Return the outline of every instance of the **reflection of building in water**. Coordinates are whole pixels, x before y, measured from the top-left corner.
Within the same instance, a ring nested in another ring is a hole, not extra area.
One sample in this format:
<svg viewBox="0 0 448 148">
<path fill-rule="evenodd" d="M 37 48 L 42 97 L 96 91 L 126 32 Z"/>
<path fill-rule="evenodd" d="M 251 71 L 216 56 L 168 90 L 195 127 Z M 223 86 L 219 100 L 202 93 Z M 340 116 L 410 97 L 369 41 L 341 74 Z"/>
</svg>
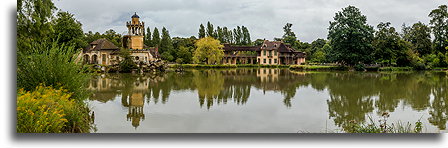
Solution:
<svg viewBox="0 0 448 148">
<path fill-rule="evenodd" d="M 157 76 L 153 75 L 145 75 L 123 74 L 109 74 L 92 78 L 87 88 L 94 92 L 90 98 L 90 99 L 99 101 L 104 103 L 115 99 L 119 96 L 121 96 L 121 102 L 123 106 L 128 108 L 128 113 L 126 117 L 127 121 L 131 121 L 133 127 L 138 127 L 141 121 L 145 119 L 144 110 L 144 104 L 145 100 L 149 101 L 150 94 L 156 91 L 152 89 L 149 86 L 159 82 L 165 80 L 164 77 Z"/>
<path fill-rule="evenodd" d="M 144 102 L 144 94 L 140 92 L 141 93 L 132 93 L 132 94 L 129 99 L 129 104 L 128 109 L 127 120 L 132 122 L 132 124 L 134 127 L 138 127 L 140 123 L 140 121 L 145 119 L 145 116 L 143 112 Z"/>
<path fill-rule="evenodd" d="M 257 73 L 257 77 L 259 77 L 262 83 L 271 83 L 278 82 L 279 72 L 280 74 L 280 69 L 265 68 L 262 68 L 258 69 Z"/>
</svg>

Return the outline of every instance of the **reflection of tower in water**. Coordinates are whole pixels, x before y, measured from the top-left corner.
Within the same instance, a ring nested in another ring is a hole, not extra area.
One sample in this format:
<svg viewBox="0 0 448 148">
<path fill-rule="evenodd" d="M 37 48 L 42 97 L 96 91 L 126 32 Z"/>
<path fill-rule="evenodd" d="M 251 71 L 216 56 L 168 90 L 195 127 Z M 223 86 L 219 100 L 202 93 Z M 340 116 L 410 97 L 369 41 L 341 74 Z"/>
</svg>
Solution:
<svg viewBox="0 0 448 148">
<path fill-rule="evenodd" d="M 135 128 L 139 126 L 140 122 L 140 121 L 145 119 L 145 116 L 143 111 L 144 101 L 144 97 L 143 93 L 137 92 L 132 93 L 132 94 L 129 99 L 129 104 L 127 117 L 127 121 L 129 121 L 130 120 Z"/>
</svg>

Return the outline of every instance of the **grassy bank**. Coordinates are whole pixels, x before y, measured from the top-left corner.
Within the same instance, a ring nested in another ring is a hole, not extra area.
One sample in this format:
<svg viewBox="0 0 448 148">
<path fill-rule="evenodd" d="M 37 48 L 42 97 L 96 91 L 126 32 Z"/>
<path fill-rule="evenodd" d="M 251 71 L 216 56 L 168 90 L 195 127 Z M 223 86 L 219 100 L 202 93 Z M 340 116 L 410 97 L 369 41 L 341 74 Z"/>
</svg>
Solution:
<svg viewBox="0 0 448 148">
<path fill-rule="evenodd" d="M 332 70 L 339 71 L 344 71 L 349 70 L 349 67 L 341 66 L 324 66 L 308 65 L 293 65 L 289 66 L 290 71 L 291 70 L 302 71 L 334 71 Z"/>
<path fill-rule="evenodd" d="M 213 65 L 195 64 L 173 64 L 168 66 L 170 67 L 168 68 L 175 68 L 179 67 L 186 68 L 289 68 L 289 65 L 267 65 L 249 64 L 240 64 L 236 65 L 232 64 L 225 64 Z"/>
</svg>

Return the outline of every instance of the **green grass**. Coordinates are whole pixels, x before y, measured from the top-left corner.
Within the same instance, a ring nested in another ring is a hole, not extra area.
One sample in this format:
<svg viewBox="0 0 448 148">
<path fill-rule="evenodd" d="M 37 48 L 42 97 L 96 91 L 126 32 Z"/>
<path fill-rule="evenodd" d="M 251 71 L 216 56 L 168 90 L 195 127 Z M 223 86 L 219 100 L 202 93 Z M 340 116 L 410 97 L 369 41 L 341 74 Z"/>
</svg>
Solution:
<svg viewBox="0 0 448 148">
<path fill-rule="evenodd" d="M 414 69 L 411 67 L 381 67 L 377 70 L 380 71 L 411 71 Z"/>
<path fill-rule="evenodd" d="M 366 124 L 362 123 L 358 123 L 354 121 L 349 123 L 348 127 L 344 128 L 344 131 L 348 133 L 422 133 L 423 126 L 421 121 L 419 120 L 415 122 L 415 126 L 408 122 L 404 123 L 399 121 L 395 123 L 389 124 L 388 125 L 387 120 L 389 117 L 389 113 L 387 113 L 387 112 L 382 114 L 382 119 L 380 119 L 378 123 L 374 122 L 372 118 L 370 117 L 369 116 L 370 122 L 371 123 Z"/>
<path fill-rule="evenodd" d="M 169 65 L 169 68 L 178 68 L 176 67 L 181 66 L 184 68 L 289 68 L 289 65 L 267 65 L 249 64 L 225 64 L 213 65 L 195 64 L 172 64 L 174 65 Z"/>
</svg>

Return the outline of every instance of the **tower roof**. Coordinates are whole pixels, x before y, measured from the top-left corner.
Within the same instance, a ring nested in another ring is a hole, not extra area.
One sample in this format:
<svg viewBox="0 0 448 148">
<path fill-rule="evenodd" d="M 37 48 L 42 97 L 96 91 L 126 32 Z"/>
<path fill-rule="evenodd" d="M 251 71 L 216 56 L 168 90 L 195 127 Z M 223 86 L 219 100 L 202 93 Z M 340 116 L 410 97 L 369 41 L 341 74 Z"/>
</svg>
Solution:
<svg viewBox="0 0 448 148">
<path fill-rule="evenodd" d="M 139 17 L 136 13 L 135 11 L 135 14 L 130 18 L 139 18 Z"/>
</svg>

